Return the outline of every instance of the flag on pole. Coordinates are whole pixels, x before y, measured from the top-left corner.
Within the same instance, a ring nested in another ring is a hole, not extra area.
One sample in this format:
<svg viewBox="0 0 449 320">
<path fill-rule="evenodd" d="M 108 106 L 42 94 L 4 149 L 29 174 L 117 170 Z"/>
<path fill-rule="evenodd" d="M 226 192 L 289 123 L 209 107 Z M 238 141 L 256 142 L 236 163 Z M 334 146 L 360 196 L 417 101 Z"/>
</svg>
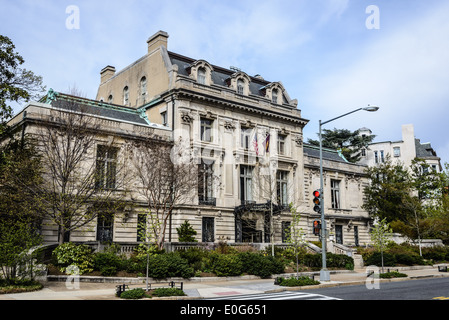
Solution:
<svg viewBox="0 0 449 320">
<path fill-rule="evenodd" d="M 270 138 L 270 134 L 268 133 L 265 139 L 264 146 L 265 144 L 265 152 L 268 153 L 269 153 L 269 148 Z"/>
<path fill-rule="evenodd" d="M 253 146 L 257 156 L 258 155 L 259 155 L 258 143 L 257 136 L 257 129 L 256 129 L 254 134 L 253 141 Z"/>
</svg>

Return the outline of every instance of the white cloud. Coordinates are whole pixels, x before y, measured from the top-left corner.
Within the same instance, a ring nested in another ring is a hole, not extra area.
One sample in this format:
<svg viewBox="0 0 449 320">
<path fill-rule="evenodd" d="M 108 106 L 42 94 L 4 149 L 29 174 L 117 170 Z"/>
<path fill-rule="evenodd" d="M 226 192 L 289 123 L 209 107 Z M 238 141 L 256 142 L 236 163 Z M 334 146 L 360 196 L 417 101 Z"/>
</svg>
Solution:
<svg viewBox="0 0 449 320">
<path fill-rule="evenodd" d="M 403 19 L 395 30 L 383 29 L 376 31 L 366 31 L 368 36 L 370 32 L 379 32 L 367 47 L 352 48 L 357 54 L 349 56 L 345 66 L 338 68 L 315 81 L 311 95 L 315 109 L 319 108 L 321 117 L 329 118 L 368 104 L 378 104 L 381 108 L 377 114 L 367 115 L 362 113 L 340 120 L 334 126 L 355 129 L 362 126 L 370 127 L 382 140 L 393 140 L 403 123 L 411 123 L 427 132 L 432 133 L 433 145 L 440 144 L 443 137 L 434 134 L 442 120 L 449 118 L 445 102 L 449 101 L 449 92 L 446 87 L 449 82 L 449 45 L 447 41 L 449 34 L 449 21 L 446 14 L 449 9 L 448 3 L 441 3 L 440 6 L 416 16 L 412 19 Z"/>
</svg>

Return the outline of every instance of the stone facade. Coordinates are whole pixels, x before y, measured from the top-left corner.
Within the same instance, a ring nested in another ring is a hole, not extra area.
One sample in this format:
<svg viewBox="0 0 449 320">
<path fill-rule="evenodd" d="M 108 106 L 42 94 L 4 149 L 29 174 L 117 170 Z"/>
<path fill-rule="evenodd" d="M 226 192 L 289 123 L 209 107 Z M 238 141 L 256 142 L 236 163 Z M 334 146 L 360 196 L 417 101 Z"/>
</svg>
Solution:
<svg viewBox="0 0 449 320">
<path fill-rule="evenodd" d="M 285 230 L 292 220 L 288 205 L 293 204 L 302 215 L 301 225 L 308 241 L 319 241 L 312 233 L 312 221 L 318 218 L 312 207 L 312 191 L 319 188 L 319 161 L 316 148 L 303 144 L 303 128 L 309 122 L 301 116 L 297 100 L 291 98 L 281 82 L 269 82 L 258 76 L 251 76 L 236 68 L 228 69 L 213 65 L 206 61 L 193 59 L 168 51 L 168 34 L 160 31 L 148 39 L 148 53 L 118 73 L 112 65 L 101 70 L 101 78 L 96 100 L 76 98 L 80 104 L 87 105 L 96 110 L 92 115 L 105 121 L 98 139 L 99 144 L 112 139 L 119 146 L 150 131 L 174 143 L 182 143 L 190 149 L 198 162 L 198 188 L 192 202 L 176 206 L 166 238 L 174 242 L 178 241 L 176 228 L 186 220 L 195 228 L 199 242 L 224 241 L 230 242 L 280 243 L 285 241 Z M 325 185 L 324 192 L 327 224 L 331 238 L 337 243 L 348 245 L 363 245 L 369 242 L 370 219 L 361 207 L 363 202 L 363 187 L 367 183 L 363 165 L 349 164 L 334 151 L 327 149 L 324 153 Z M 26 130 L 33 131 L 32 127 L 42 125 L 41 119 L 53 108 L 57 108 L 55 101 L 72 97 L 58 93 L 52 101 L 53 92 L 39 103 L 31 103 L 9 123 L 18 127 L 29 122 Z M 131 212 L 117 216 L 113 225 L 113 242 L 137 244 L 137 227 L 139 208 Z M 93 221 L 89 226 L 70 235 L 70 241 L 97 241 L 98 221 Z M 55 229 L 48 225 L 44 233 L 47 242 L 57 242 Z"/>
</svg>

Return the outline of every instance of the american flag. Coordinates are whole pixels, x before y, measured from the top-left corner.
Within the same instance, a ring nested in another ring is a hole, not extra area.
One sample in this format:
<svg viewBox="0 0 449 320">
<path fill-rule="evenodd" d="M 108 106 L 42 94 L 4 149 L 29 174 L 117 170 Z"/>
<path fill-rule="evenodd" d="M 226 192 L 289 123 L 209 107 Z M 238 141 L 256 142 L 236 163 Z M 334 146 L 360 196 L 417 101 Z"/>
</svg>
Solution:
<svg viewBox="0 0 449 320">
<path fill-rule="evenodd" d="M 253 146 L 257 156 L 258 155 L 259 155 L 258 141 L 257 138 L 257 129 L 256 131 L 253 138 Z"/>
</svg>

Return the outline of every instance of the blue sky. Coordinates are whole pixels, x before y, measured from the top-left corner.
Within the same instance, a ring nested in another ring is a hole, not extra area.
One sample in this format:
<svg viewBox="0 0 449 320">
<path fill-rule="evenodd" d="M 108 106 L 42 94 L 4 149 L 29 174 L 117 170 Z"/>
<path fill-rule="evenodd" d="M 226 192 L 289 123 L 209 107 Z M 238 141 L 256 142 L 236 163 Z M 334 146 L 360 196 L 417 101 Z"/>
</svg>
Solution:
<svg viewBox="0 0 449 320">
<path fill-rule="evenodd" d="M 100 70 L 107 65 L 114 65 L 118 71 L 146 54 L 146 39 L 160 29 L 169 33 L 169 50 L 196 59 L 204 59 L 212 64 L 224 67 L 236 66 L 250 75 L 260 74 L 268 81 L 281 81 L 291 97 L 298 100 L 303 117 L 310 120 L 304 131 L 305 138 L 316 138 L 319 119 L 324 121 L 368 104 L 380 106 L 380 110 L 375 113 L 359 112 L 329 124 L 328 128 L 344 128 L 355 130 L 361 127 L 369 127 L 377 136 L 376 141 L 401 140 L 401 124 L 414 124 L 416 137 L 423 142 L 431 142 L 443 162 L 449 162 L 449 140 L 445 130 L 449 124 L 449 0 L 281 0 L 275 1 L 257 0 L 195 0 L 185 1 L 171 0 L 91 1 L 0 0 L 0 34 L 10 37 L 25 60 L 24 67 L 43 77 L 46 87 L 59 91 L 67 91 L 71 87 L 77 87 L 87 98 L 95 98 L 100 79 Z M 65 22 L 71 15 L 66 10 L 72 4 L 79 8 L 79 29 L 68 29 Z M 371 4 L 378 9 L 378 29 L 367 28 L 366 22 L 373 22 L 373 11 L 366 11 Z"/>
</svg>

